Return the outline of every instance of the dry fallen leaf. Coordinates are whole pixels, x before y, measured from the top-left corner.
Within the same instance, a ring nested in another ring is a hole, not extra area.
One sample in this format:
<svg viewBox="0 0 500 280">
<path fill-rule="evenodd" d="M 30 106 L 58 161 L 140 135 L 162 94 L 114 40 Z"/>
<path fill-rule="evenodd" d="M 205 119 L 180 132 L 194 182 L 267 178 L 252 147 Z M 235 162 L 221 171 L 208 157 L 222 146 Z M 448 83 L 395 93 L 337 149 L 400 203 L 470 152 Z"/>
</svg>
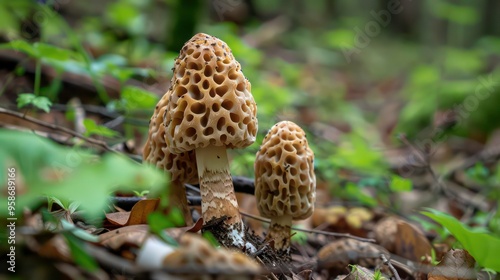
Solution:
<svg viewBox="0 0 500 280">
<path fill-rule="evenodd" d="M 405 221 L 401 220 L 397 222 L 397 233 L 395 237 L 395 254 L 401 257 L 417 262 L 421 262 L 423 256 L 424 257 L 431 256 L 432 246 L 421 230 L 415 226 Z"/>
<path fill-rule="evenodd" d="M 313 279 L 312 276 L 313 273 L 312 270 L 306 269 L 296 274 L 292 274 L 292 279 L 297 280 L 309 280 Z"/>
<path fill-rule="evenodd" d="M 106 216 L 107 220 L 112 224 L 120 226 L 130 225 L 147 224 L 147 215 L 155 211 L 159 203 L 159 199 L 144 199 L 146 200 L 141 200 L 134 205 L 130 212 L 123 212 L 107 213 Z"/>
<path fill-rule="evenodd" d="M 392 216 L 387 217 L 382 219 L 383 220 L 378 221 L 373 230 L 374 234 L 375 234 L 375 238 L 379 244 L 391 252 L 395 252 L 395 247 L 397 231 L 397 225 L 398 221 L 402 221 L 402 220 Z"/>
<path fill-rule="evenodd" d="M 460 280 L 477 279 L 476 271 L 474 270 L 475 262 L 474 258 L 465 250 L 453 250 L 453 249 L 446 253 L 439 265 L 434 268 L 428 275 L 428 280 Z"/>
<path fill-rule="evenodd" d="M 195 233 L 201 230 L 203 226 L 203 219 L 201 218 L 199 218 L 191 227 L 187 227 L 189 228 L 185 231 L 188 232 Z"/>
<path fill-rule="evenodd" d="M 108 247 L 114 250 L 117 250 L 125 244 L 130 244 L 134 245 L 138 247 L 142 244 L 148 233 L 149 229 L 148 225 L 132 225 L 119 228 L 109 232 L 101 234 L 99 237 L 99 241 L 103 246 Z"/>
<path fill-rule="evenodd" d="M 380 258 L 380 254 L 384 254 L 388 256 L 389 254 L 384 248 L 375 244 L 346 238 L 347 239 L 338 239 L 326 245 L 320 249 L 317 255 L 318 261 L 318 266 L 322 268 L 337 270 L 344 270 L 350 264 L 358 264 L 367 267 L 374 267 L 379 265 L 383 262 Z"/>
<path fill-rule="evenodd" d="M 40 245 L 38 252 L 40 255 L 45 257 L 58 260 L 62 260 L 67 262 L 72 260 L 71 253 L 65 238 L 60 234 L 54 236 L 49 240 Z"/>
</svg>

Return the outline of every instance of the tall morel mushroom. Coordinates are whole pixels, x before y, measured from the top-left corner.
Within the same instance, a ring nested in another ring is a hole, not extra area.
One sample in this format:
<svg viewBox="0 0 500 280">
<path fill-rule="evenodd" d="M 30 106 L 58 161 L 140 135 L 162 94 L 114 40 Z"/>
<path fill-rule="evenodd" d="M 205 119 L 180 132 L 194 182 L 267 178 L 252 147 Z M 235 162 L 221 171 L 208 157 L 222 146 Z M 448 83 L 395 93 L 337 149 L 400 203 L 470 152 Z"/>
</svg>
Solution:
<svg viewBox="0 0 500 280">
<path fill-rule="evenodd" d="M 259 212 L 262 216 L 272 219 L 266 239 L 274 241 L 274 247 L 277 252 L 289 255 L 290 240 L 292 220 L 300 220 L 305 219 L 313 213 L 316 196 L 316 180 L 313 165 L 314 155 L 308 144 L 305 133 L 298 125 L 289 121 L 283 121 L 274 125 L 265 137 L 261 146 L 256 155 L 255 168 L 255 195 Z"/>
<path fill-rule="evenodd" d="M 250 83 L 243 75 L 240 65 L 235 59 L 227 45 L 218 38 L 201 33 L 196 35 L 185 44 L 175 62 L 170 99 L 165 116 L 165 130 L 167 146 L 171 152 L 177 154 L 195 151 L 202 201 L 202 217 L 205 224 L 221 220 L 220 227 L 211 231 L 221 243 L 227 246 L 243 248 L 244 244 L 244 228 L 234 192 L 226 149 L 231 148 L 243 148 L 253 143 L 257 132 L 256 105 L 251 93 Z"/>
<path fill-rule="evenodd" d="M 186 225 L 190 225 L 193 223 L 191 214 L 189 210 L 185 189 L 183 183 L 198 184 L 198 176 L 194 151 L 175 154 L 170 152 L 167 146 L 165 138 L 165 131 L 164 118 L 171 93 L 170 89 L 161 99 L 157 105 L 150 121 L 148 138 L 143 150 L 143 157 L 145 161 L 157 166 L 157 167 L 170 173 L 171 180 L 170 195 L 170 204 L 175 207 L 179 208 L 183 214 Z"/>
</svg>

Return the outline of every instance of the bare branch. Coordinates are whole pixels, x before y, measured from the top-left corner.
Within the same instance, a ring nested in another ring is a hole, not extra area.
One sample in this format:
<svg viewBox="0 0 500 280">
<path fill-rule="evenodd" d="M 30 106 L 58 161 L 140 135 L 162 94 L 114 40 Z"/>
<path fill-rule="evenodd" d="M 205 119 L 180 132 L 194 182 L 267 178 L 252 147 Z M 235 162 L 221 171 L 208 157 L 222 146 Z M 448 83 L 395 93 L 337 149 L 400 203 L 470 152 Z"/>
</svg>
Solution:
<svg viewBox="0 0 500 280">
<path fill-rule="evenodd" d="M 112 149 L 103 141 L 102 141 L 84 136 L 70 129 L 53 124 L 45 122 L 29 116 L 25 116 L 21 113 L 13 111 L 0 107 L 0 114 L 10 115 L 11 116 L 28 121 L 37 125 L 57 131 L 65 133 L 77 138 L 81 139 L 87 142 L 97 146 L 107 151 L 117 153 L 117 152 Z"/>
</svg>

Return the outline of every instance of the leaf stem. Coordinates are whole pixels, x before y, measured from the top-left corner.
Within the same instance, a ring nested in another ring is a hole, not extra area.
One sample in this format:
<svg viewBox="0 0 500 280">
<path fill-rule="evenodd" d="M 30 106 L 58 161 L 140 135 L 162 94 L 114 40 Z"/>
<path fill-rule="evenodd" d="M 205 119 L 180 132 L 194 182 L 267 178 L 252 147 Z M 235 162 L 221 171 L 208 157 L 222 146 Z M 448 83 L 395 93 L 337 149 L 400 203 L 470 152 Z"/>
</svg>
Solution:
<svg viewBox="0 0 500 280">
<path fill-rule="evenodd" d="M 38 59 L 36 61 L 35 81 L 34 84 L 34 92 L 35 96 L 39 96 L 40 90 L 41 71 L 41 61 L 42 60 Z"/>
</svg>

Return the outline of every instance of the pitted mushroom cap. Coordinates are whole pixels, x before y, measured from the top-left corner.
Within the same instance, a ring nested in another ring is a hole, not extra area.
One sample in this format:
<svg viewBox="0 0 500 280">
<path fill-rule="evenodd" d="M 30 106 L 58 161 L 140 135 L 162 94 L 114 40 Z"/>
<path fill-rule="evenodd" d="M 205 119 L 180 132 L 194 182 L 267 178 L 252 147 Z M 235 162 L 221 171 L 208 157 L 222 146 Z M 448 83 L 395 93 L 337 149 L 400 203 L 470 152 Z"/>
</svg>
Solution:
<svg viewBox="0 0 500 280">
<path fill-rule="evenodd" d="M 299 220 L 304 219 L 310 216 L 314 210 L 316 182 L 313 163 L 314 159 L 314 155 L 308 144 L 305 133 L 299 126 L 292 122 L 288 121 L 283 121 L 274 125 L 265 137 L 261 146 L 256 156 L 255 167 L 255 192 L 258 208 L 262 216 L 270 218 L 291 215 L 294 220 Z"/>
<path fill-rule="evenodd" d="M 198 184 L 198 174 L 197 170 L 195 152 L 193 151 L 176 154 L 171 153 L 168 148 L 165 139 L 165 131 L 164 118 L 168 101 L 171 91 L 168 91 L 160 100 L 157 105 L 150 121 L 148 138 L 144 147 L 143 154 L 144 161 L 154 164 L 161 169 L 170 172 L 172 181 L 178 180 L 180 182 L 191 184 Z"/>
<path fill-rule="evenodd" d="M 207 268 L 231 274 L 238 273 L 258 273 L 260 270 L 260 265 L 256 262 L 241 252 L 228 250 L 229 249 L 218 249 L 210 245 L 207 240 L 198 235 L 190 233 L 186 233 L 181 236 L 179 244 L 180 245 L 175 251 L 164 258 L 163 262 L 166 267 L 177 268 Z"/>
<path fill-rule="evenodd" d="M 257 131 L 256 105 L 251 92 L 251 85 L 242 73 L 240 64 L 236 61 L 227 44 L 215 37 L 201 33 L 197 34 L 185 44 L 175 62 L 174 73 L 171 82 L 172 93 L 166 116 L 166 125 L 167 145 L 173 153 L 180 153 L 211 145 L 216 146 L 225 146 L 229 148 L 242 148 L 250 145 L 254 142 Z"/>
</svg>

